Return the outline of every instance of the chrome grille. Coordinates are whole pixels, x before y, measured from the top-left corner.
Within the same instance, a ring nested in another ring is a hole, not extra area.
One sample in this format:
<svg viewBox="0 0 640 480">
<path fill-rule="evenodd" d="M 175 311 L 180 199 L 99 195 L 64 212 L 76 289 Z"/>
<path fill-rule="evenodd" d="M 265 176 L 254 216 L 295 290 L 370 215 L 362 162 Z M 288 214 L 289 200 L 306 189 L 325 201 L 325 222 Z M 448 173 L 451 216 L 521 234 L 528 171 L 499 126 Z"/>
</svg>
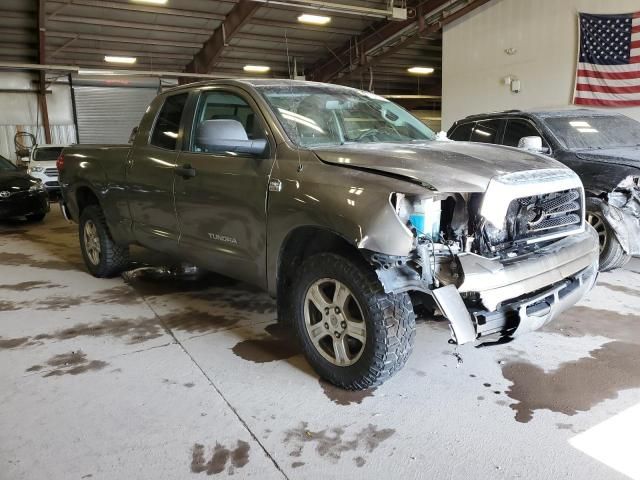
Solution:
<svg viewBox="0 0 640 480">
<path fill-rule="evenodd" d="M 57 168 L 53 167 L 55 168 L 49 168 L 45 169 L 45 174 L 49 177 L 58 177 L 58 172 Z"/>
<path fill-rule="evenodd" d="M 580 225 L 582 221 L 582 199 L 581 192 L 577 189 L 568 190 L 514 200 L 509 210 L 515 215 L 515 221 L 512 225 L 513 239 L 517 240 L 533 238 L 544 234 L 560 232 L 565 229 L 574 228 Z"/>
</svg>

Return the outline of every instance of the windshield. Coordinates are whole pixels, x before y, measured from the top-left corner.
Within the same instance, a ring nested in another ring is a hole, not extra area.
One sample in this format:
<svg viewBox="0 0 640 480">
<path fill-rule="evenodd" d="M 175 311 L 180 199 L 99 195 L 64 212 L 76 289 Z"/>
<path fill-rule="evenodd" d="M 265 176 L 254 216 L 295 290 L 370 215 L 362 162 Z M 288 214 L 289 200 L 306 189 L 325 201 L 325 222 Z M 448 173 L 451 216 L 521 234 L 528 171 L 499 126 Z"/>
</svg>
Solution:
<svg viewBox="0 0 640 480">
<path fill-rule="evenodd" d="M 49 147 L 45 148 L 37 148 L 34 155 L 33 160 L 36 161 L 56 161 L 62 151 L 63 147 Z"/>
<path fill-rule="evenodd" d="M 572 117 L 546 118 L 544 121 L 565 147 L 569 149 L 601 149 L 634 146 L 640 145 L 640 123 L 623 115 L 599 116 L 580 116 Z"/>
<path fill-rule="evenodd" d="M 347 143 L 386 142 L 404 142 L 433 140 L 436 136 L 428 127 L 399 106 L 379 96 L 366 92 L 340 87 L 308 85 L 283 85 L 277 86 L 266 86 L 258 88 L 282 124 L 289 138 L 298 146 L 305 147 L 340 145 Z"/>
<path fill-rule="evenodd" d="M 12 171 L 17 169 L 17 167 L 11 162 L 7 159 L 1 156 L 0 157 L 0 171 Z"/>
</svg>

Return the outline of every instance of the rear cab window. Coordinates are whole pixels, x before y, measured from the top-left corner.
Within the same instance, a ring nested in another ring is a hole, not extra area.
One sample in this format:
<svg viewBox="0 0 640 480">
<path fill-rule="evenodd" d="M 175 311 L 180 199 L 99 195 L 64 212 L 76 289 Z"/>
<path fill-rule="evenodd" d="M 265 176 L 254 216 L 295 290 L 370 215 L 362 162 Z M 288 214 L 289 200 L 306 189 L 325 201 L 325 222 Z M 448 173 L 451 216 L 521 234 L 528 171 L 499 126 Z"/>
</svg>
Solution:
<svg viewBox="0 0 640 480">
<path fill-rule="evenodd" d="M 167 97 L 156 120 L 149 143 L 154 146 L 168 150 L 176 150 L 180 129 L 181 119 L 189 93 L 182 93 Z"/>
</svg>

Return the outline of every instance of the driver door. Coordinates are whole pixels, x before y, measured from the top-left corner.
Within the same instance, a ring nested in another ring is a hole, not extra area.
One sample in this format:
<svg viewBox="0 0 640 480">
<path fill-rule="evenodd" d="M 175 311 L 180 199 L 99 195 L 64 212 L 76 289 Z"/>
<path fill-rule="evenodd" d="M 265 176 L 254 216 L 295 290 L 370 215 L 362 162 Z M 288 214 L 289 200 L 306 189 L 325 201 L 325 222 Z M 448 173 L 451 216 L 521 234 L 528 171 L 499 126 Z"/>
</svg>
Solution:
<svg viewBox="0 0 640 480">
<path fill-rule="evenodd" d="M 273 162 L 266 125 L 255 103 L 242 90 L 231 87 L 215 87 L 201 90 L 196 101 L 189 138 L 185 142 L 177 162 L 180 174 L 175 177 L 175 202 L 180 234 L 179 247 L 183 255 L 199 265 L 234 278 L 261 286 L 265 285 L 266 245 L 266 211 L 269 177 Z M 266 145 L 262 153 L 246 153 L 233 147 L 233 142 L 241 137 L 240 143 L 252 140 Z M 216 137 L 218 145 L 203 144 L 202 129 L 213 125 L 221 128 Z"/>
</svg>

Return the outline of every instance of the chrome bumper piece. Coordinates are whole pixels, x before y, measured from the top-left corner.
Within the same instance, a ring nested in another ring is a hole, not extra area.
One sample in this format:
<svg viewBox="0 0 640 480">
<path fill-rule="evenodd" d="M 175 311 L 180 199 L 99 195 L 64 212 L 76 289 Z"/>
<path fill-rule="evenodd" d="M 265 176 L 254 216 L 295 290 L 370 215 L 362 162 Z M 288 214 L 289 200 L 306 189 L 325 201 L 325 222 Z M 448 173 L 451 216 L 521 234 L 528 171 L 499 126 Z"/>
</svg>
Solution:
<svg viewBox="0 0 640 480">
<path fill-rule="evenodd" d="M 565 238 L 522 258 L 502 262 L 471 254 L 465 254 L 458 256 L 464 276 L 463 282 L 456 291 L 452 285 L 431 291 L 441 310 L 451 323 L 452 336 L 459 345 L 490 335 L 497 334 L 515 336 L 538 329 L 580 300 L 594 285 L 597 277 L 599 250 L 598 238 L 594 229 L 588 225 L 584 232 Z M 466 309 L 461 294 L 478 294 L 482 304 L 480 308 Z"/>
</svg>

